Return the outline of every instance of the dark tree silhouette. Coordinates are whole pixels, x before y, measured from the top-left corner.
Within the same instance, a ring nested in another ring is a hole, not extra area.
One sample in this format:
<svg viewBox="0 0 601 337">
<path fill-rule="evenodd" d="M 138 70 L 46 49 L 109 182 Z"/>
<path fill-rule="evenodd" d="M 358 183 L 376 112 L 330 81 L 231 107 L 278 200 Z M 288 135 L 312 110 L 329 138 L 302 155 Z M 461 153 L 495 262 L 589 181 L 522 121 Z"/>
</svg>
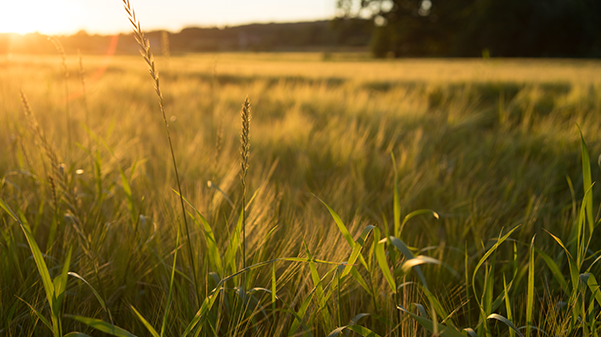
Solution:
<svg viewBox="0 0 601 337">
<path fill-rule="evenodd" d="M 370 16 L 376 27 L 373 32 L 371 45 L 373 54 L 377 57 L 383 57 L 391 54 L 397 57 L 408 56 L 480 56 L 483 50 L 488 50 L 493 56 L 562 57 L 601 57 L 601 1 L 596 0 L 398 0 L 336 0 L 340 18 L 350 18 L 360 16 Z"/>
</svg>

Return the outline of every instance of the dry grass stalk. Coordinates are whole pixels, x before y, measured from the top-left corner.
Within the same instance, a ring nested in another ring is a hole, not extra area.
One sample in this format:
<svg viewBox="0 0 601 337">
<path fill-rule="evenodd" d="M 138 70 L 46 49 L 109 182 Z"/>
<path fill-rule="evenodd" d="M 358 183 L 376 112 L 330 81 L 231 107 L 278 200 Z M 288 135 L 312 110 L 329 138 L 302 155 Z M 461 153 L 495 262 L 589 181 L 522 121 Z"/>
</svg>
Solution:
<svg viewBox="0 0 601 337">
<path fill-rule="evenodd" d="M 37 119 L 33 113 L 25 94 L 21 90 L 21 98 L 24 111 L 29 126 L 34 136 L 35 142 L 43 149 L 46 156 L 50 162 L 51 170 L 46 173 L 49 184 L 56 213 L 57 215 L 59 211 L 59 200 L 62 200 L 67 207 L 72 216 L 77 223 L 81 226 L 81 221 L 78 215 L 77 202 L 75 192 L 70 186 L 66 172 L 66 166 L 60 163 L 59 157 L 54 149 L 39 126 Z M 60 192 L 57 188 L 58 185 Z"/>
<path fill-rule="evenodd" d="M 170 57 L 170 50 L 169 33 L 166 31 L 162 31 L 161 38 L 161 43 L 162 53 L 168 60 Z"/>
<path fill-rule="evenodd" d="M 222 143 L 224 130 L 223 129 L 223 118 L 221 118 L 218 125 L 217 130 L 216 136 L 215 151 L 214 166 L 213 179 L 216 179 L 216 176 L 218 171 L 218 167 L 219 159 L 222 149 Z"/>
<path fill-rule="evenodd" d="M 89 112 L 87 98 L 87 92 L 85 78 L 85 70 L 83 66 L 83 58 L 81 53 L 79 49 L 78 50 L 79 70 L 78 74 L 80 78 L 81 87 L 82 93 L 82 101 L 84 109 L 85 115 L 85 122 L 87 127 L 90 128 L 89 117 Z M 88 150 L 91 154 L 91 138 L 88 132 Z"/>
<path fill-rule="evenodd" d="M 67 65 L 67 59 L 65 51 L 60 41 L 54 36 L 50 36 L 47 40 L 51 41 L 60 55 L 62 60 L 62 66 L 64 75 L 65 91 L 65 109 L 67 131 L 68 151 L 68 159 L 71 155 L 72 143 L 71 118 L 70 114 L 69 97 L 69 89 L 68 85 L 69 73 Z"/>
<path fill-rule="evenodd" d="M 251 109 L 250 100 L 246 97 L 241 113 L 242 124 L 241 135 L 241 169 L 240 176 L 243 189 L 242 206 L 243 217 L 242 230 L 243 242 L 242 246 L 243 266 L 246 267 L 246 230 L 245 232 L 246 224 L 246 204 L 247 184 L 246 180 L 249 167 L 250 143 L 250 131 Z"/>
<path fill-rule="evenodd" d="M 129 0 L 123 0 L 124 8 L 127 14 L 133 30 L 134 36 L 140 48 L 140 52 L 148 66 L 149 72 L 153 80 L 155 92 L 158 97 L 158 101 L 164 122 L 165 127 L 173 163 L 181 205 L 182 215 L 185 227 L 189 250 L 189 256 L 191 263 L 197 297 L 198 305 L 201 303 L 194 256 L 191 243 L 184 202 L 178 170 L 169 129 L 169 125 L 165 112 L 163 95 L 160 89 L 159 73 L 156 69 L 152 52 L 150 50 L 150 43 L 145 37 L 139 21 L 136 17 L 135 12 Z"/>
</svg>

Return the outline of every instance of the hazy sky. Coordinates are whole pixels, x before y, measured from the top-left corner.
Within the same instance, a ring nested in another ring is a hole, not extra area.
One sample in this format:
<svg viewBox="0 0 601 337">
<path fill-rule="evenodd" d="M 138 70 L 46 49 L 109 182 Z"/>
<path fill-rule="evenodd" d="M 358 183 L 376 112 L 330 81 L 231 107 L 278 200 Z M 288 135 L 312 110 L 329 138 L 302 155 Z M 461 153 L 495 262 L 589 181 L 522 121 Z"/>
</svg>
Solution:
<svg viewBox="0 0 601 337">
<path fill-rule="evenodd" d="M 165 29 L 176 32 L 187 26 L 220 26 L 259 22 L 279 22 L 313 20 L 333 17 L 335 12 L 335 0 L 161 0 L 129 0 L 135 10 L 144 30 Z M 46 34 L 71 34 L 83 29 L 91 33 L 107 34 L 130 31 L 129 23 L 123 9 L 122 0 L 0 0 L 0 33 L 5 32 L 27 33 L 36 31 Z"/>
</svg>

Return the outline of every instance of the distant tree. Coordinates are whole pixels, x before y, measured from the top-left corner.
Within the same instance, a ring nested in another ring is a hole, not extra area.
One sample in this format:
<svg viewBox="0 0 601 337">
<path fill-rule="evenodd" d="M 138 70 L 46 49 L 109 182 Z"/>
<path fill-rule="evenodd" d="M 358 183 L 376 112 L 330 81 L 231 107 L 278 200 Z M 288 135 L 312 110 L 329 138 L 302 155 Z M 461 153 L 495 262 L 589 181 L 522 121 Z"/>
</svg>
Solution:
<svg viewBox="0 0 601 337">
<path fill-rule="evenodd" d="M 375 57 L 383 57 L 392 53 L 397 57 L 404 56 L 480 56 L 483 50 L 489 50 L 493 56 L 564 56 L 572 57 L 601 56 L 601 1 L 597 0 L 400 0 L 336 0 L 340 18 L 370 17 L 377 28 L 373 31 L 371 45 Z"/>
<path fill-rule="evenodd" d="M 406 56 L 435 55 L 442 56 L 446 54 L 451 47 L 453 37 L 463 18 L 464 9 L 474 0 L 353 0 L 337 0 L 337 6 L 340 17 L 346 18 L 358 16 L 371 17 L 376 28 L 373 33 L 371 45 L 372 51 L 376 57 L 383 57 L 391 53 L 397 57 Z"/>
</svg>

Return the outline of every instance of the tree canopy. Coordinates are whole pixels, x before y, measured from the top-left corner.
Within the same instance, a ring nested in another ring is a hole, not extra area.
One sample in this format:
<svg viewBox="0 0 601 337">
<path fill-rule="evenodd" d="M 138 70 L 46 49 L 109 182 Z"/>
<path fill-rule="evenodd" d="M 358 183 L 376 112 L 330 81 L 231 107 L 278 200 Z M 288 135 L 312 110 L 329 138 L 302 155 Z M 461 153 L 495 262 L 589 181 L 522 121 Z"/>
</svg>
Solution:
<svg viewBox="0 0 601 337">
<path fill-rule="evenodd" d="M 397 57 L 406 56 L 478 56 L 485 52 L 494 56 L 513 57 L 601 57 L 601 1 L 595 0 L 397 0 L 336 0 L 340 15 L 345 18 L 361 16 L 368 16 L 372 18 L 376 27 L 373 32 L 371 45 L 374 56 L 383 57 L 391 54 Z"/>
</svg>

